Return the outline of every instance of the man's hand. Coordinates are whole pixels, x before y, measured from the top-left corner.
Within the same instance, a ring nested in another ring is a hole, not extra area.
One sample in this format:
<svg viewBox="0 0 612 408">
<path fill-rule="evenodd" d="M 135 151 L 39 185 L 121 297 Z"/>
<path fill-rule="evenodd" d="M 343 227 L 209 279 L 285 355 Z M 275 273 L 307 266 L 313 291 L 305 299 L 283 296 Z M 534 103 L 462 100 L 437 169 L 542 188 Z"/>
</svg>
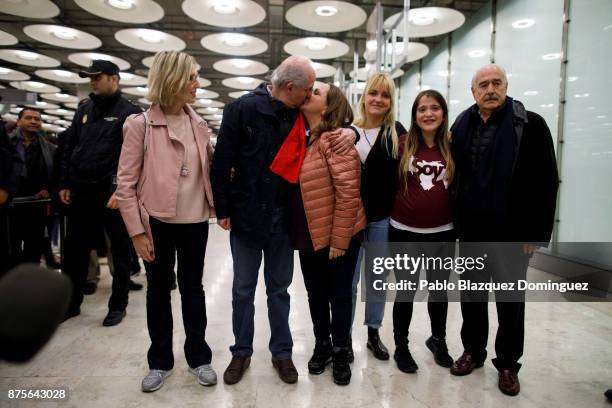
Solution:
<svg viewBox="0 0 612 408">
<path fill-rule="evenodd" d="M 154 249 L 153 245 L 145 233 L 142 233 L 131 238 L 135 249 L 138 255 L 145 261 L 149 263 L 153 262 L 155 258 Z"/>
<path fill-rule="evenodd" d="M 118 209 L 118 201 L 114 192 L 109 199 L 106 205 L 107 208 L 112 209 Z"/>
<path fill-rule="evenodd" d="M 43 189 L 34 195 L 35 198 L 38 199 L 44 199 L 49 198 L 50 195 L 48 191 Z"/>
<path fill-rule="evenodd" d="M 9 194 L 6 190 L 0 189 L 0 206 L 8 201 Z"/>
<path fill-rule="evenodd" d="M 341 128 L 334 131 L 330 133 L 330 139 L 332 150 L 335 154 L 344 154 L 354 147 L 355 141 L 357 136 L 353 130 L 345 128 Z"/>
<path fill-rule="evenodd" d="M 229 217 L 227 218 L 222 218 L 217 220 L 217 224 L 222 228 L 229 231 L 231 230 L 231 222 Z"/>
<path fill-rule="evenodd" d="M 540 246 L 531 244 L 523 244 L 523 252 L 531 256 Z"/>
<path fill-rule="evenodd" d="M 340 249 L 332 247 L 330 247 L 329 258 L 330 260 L 344 255 L 345 254 L 345 250 Z"/>
<path fill-rule="evenodd" d="M 71 204 L 71 191 L 67 189 L 63 189 L 59 191 L 59 194 L 60 200 L 63 204 L 67 205 Z"/>
</svg>

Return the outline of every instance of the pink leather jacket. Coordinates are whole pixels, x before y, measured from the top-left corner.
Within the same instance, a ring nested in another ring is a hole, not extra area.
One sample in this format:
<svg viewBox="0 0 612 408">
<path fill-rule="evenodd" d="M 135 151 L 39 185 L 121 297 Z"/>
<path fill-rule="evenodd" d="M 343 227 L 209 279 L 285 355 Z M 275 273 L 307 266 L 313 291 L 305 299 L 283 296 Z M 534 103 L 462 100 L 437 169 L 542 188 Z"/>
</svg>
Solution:
<svg viewBox="0 0 612 408">
<path fill-rule="evenodd" d="M 144 233 L 152 239 L 149 224 L 149 215 L 161 217 L 171 217 L 176 215 L 176 208 L 178 185 L 184 152 L 183 144 L 169 135 L 165 116 L 159 105 L 153 104 L 148 112 L 149 132 L 145 148 L 145 119 L 143 114 L 134 114 L 128 117 L 123 127 L 124 139 L 118 167 L 116 196 L 123 219 L 130 237 Z M 185 111 L 190 117 L 200 155 L 204 182 L 202 187 L 211 210 L 211 217 L 214 217 L 213 198 L 210 182 L 209 171 L 213 150 L 210 144 L 210 132 L 204 120 L 190 107 L 186 106 Z"/>
</svg>

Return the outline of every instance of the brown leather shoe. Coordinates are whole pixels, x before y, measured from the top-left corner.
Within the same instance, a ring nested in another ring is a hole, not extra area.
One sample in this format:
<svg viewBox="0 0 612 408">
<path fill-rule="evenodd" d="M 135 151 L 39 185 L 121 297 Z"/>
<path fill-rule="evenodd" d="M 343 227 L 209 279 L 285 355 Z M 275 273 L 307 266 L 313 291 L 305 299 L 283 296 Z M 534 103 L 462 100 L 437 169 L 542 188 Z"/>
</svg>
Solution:
<svg viewBox="0 0 612 408">
<path fill-rule="evenodd" d="M 229 385 L 237 384 L 242 378 L 244 373 L 249 366 L 251 358 L 248 356 L 233 356 L 229 364 L 224 373 L 224 382 Z"/>
<path fill-rule="evenodd" d="M 458 376 L 462 376 L 470 374 L 475 368 L 482 367 L 484 362 L 480 361 L 475 361 L 472 355 L 468 353 L 464 352 L 457 361 L 454 362 L 450 369 L 451 374 Z"/>
<path fill-rule="evenodd" d="M 516 373 L 506 369 L 499 371 L 499 377 L 498 386 L 501 392 L 507 395 L 511 396 L 515 396 L 519 394 L 520 390 L 520 384 L 517 373 Z"/>
<path fill-rule="evenodd" d="M 272 363 L 274 367 L 277 371 L 280 378 L 284 382 L 290 384 L 296 383 L 298 379 L 298 373 L 293 363 L 291 358 L 287 359 L 278 359 L 272 358 Z"/>
</svg>

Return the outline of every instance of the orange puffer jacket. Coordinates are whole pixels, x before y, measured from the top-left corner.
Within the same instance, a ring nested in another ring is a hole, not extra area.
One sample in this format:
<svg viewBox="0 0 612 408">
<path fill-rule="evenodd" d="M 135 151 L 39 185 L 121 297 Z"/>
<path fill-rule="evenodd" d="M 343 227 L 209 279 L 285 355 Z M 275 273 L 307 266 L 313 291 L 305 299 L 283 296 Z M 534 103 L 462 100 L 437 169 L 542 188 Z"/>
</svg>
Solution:
<svg viewBox="0 0 612 408">
<path fill-rule="evenodd" d="M 308 146 L 301 169 L 299 181 L 308 226 L 314 249 L 318 250 L 329 246 L 344 250 L 348 249 L 352 237 L 366 227 L 366 219 L 360 195 L 361 166 L 359 156 L 354 147 L 347 153 L 340 155 L 332 152 L 329 133 L 325 132 Z"/>
</svg>

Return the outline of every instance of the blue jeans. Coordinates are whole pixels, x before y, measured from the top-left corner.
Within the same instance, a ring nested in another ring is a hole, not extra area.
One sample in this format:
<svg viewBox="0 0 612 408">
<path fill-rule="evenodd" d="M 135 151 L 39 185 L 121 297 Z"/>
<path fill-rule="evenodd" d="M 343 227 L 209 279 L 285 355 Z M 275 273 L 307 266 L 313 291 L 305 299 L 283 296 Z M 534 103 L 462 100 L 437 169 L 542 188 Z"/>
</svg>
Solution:
<svg viewBox="0 0 612 408">
<path fill-rule="evenodd" d="M 380 302 L 366 301 L 365 312 L 365 319 L 364 324 L 371 328 L 377 329 L 381 327 L 384 315 L 384 311 L 386 302 Z M 389 230 L 389 217 L 379 221 L 370 223 L 366 226 L 364 241 L 377 242 L 387 242 Z M 357 287 L 360 279 L 362 262 L 364 257 L 364 248 L 361 246 L 354 274 L 352 287 L 353 295 L 352 319 L 354 322 L 356 304 L 358 295 Z"/>
<path fill-rule="evenodd" d="M 244 240 L 234 232 L 230 232 L 230 242 L 233 260 L 233 269 L 234 273 L 232 293 L 232 319 L 235 344 L 229 348 L 233 356 L 251 356 L 253 352 L 254 322 L 254 298 L 263 252 L 264 268 L 264 277 L 266 288 L 269 324 L 271 329 L 269 348 L 273 357 L 279 359 L 286 359 L 291 357 L 293 343 L 288 321 L 290 308 L 290 297 L 287 290 L 292 281 L 293 271 L 293 252 L 283 214 L 280 212 L 273 215 L 273 223 L 271 235 L 264 242 L 255 243 Z"/>
</svg>

